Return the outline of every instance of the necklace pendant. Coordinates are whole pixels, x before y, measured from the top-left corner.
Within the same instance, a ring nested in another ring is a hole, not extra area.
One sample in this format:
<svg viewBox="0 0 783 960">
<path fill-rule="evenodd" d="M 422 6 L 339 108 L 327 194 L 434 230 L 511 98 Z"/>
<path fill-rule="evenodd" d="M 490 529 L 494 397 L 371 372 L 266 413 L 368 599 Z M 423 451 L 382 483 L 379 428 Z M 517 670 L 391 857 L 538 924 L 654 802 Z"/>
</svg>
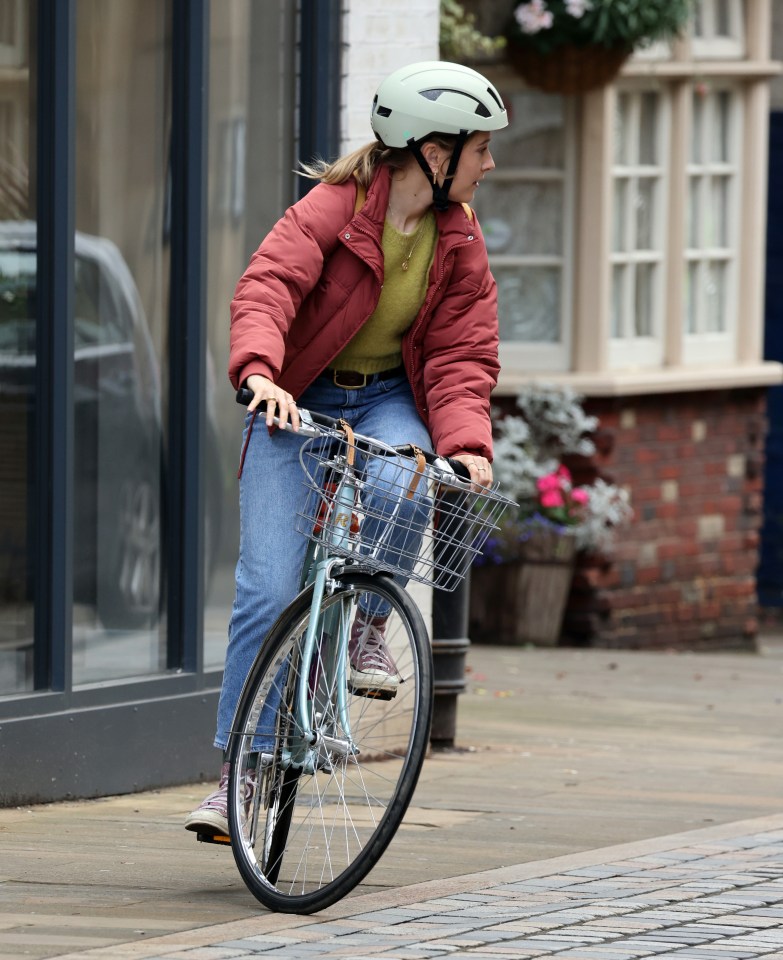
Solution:
<svg viewBox="0 0 783 960">
<path fill-rule="evenodd" d="M 408 269 L 408 259 L 407 259 L 403 261 L 402 262 L 401 267 L 403 271 L 407 271 Z"/>
</svg>

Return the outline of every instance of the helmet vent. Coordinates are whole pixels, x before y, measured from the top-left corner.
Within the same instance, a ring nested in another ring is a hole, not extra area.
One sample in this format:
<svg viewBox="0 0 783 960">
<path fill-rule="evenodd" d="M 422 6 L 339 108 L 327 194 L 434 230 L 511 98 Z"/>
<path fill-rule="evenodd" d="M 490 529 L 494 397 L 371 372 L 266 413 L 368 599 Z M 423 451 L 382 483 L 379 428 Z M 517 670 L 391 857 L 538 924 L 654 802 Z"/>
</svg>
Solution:
<svg viewBox="0 0 783 960">
<path fill-rule="evenodd" d="M 388 107 L 382 106 L 378 106 L 376 112 L 377 114 L 384 118 L 389 117 L 392 113 L 392 109 Z"/>
<path fill-rule="evenodd" d="M 496 103 L 498 107 L 501 111 L 505 111 L 505 107 L 494 90 L 490 87 L 488 87 L 487 92 L 492 98 Z"/>
<path fill-rule="evenodd" d="M 450 88 L 433 88 L 419 91 L 420 95 L 429 100 L 436 101 L 444 94 L 455 94 L 470 101 L 475 102 L 476 106 L 474 112 L 477 116 L 490 117 L 491 114 L 487 107 L 477 97 L 473 96 L 466 91 Z"/>
</svg>

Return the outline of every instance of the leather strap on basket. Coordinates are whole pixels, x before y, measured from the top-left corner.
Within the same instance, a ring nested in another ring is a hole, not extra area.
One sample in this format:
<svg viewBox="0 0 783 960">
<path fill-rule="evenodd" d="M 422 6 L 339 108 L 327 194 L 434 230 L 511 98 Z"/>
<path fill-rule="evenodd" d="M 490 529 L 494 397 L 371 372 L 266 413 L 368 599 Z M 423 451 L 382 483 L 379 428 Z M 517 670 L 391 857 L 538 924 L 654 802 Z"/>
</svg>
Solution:
<svg viewBox="0 0 783 960">
<path fill-rule="evenodd" d="M 406 494 L 406 499 L 411 500 L 415 493 L 420 481 L 426 467 L 426 460 L 420 448 L 412 445 L 412 450 L 415 456 L 416 462 L 416 470 L 412 477 L 408 490 Z"/>
<path fill-rule="evenodd" d="M 342 418 L 338 423 L 340 429 L 345 435 L 348 447 L 347 458 L 347 462 L 350 467 L 354 467 L 356 449 L 355 445 L 354 432 L 349 423 Z"/>
</svg>

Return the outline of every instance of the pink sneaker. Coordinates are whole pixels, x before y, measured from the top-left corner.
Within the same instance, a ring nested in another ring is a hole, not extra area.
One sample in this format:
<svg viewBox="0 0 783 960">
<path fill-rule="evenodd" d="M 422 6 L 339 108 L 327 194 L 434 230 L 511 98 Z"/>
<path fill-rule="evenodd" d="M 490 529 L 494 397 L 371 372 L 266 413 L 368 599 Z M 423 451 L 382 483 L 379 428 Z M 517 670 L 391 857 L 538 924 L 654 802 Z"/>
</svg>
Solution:
<svg viewBox="0 0 783 960">
<path fill-rule="evenodd" d="M 359 613 L 352 626 L 348 649 L 350 666 L 350 686 L 353 693 L 362 696 L 379 696 L 392 697 L 396 694 L 399 683 L 399 676 L 396 665 L 389 652 L 385 642 L 386 617 L 375 617 L 365 621 Z"/>
<path fill-rule="evenodd" d="M 185 828 L 202 834 L 228 836 L 229 831 L 227 815 L 227 794 L 230 771 L 230 765 L 227 761 L 223 763 L 218 789 L 207 796 L 197 809 L 189 814 L 185 822 Z"/>
<path fill-rule="evenodd" d="M 208 795 L 196 809 L 186 817 L 185 828 L 191 831 L 212 836 L 229 836 L 227 792 L 230 774 L 230 762 L 224 762 L 217 790 Z M 257 781 L 255 771 L 248 771 L 245 787 L 245 805 L 248 810 L 253 798 Z M 258 762 L 262 767 L 272 760 L 272 755 L 261 753 Z"/>
</svg>

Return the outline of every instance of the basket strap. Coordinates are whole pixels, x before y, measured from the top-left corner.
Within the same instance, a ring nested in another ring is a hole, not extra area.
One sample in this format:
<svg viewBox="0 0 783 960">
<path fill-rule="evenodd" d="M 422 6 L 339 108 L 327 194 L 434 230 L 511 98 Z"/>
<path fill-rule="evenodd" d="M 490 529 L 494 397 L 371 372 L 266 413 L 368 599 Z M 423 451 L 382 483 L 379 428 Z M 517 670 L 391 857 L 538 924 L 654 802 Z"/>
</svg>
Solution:
<svg viewBox="0 0 783 960">
<path fill-rule="evenodd" d="M 420 448 L 412 446 L 416 461 L 416 470 L 411 480 L 410 485 L 406 494 L 406 499 L 411 500 L 415 493 L 422 476 L 423 476 L 426 465 L 426 460 Z"/>
<path fill-rule="evenodd" d="M 347 462 L 350 467 L 353 467 L 355 463 L 355 451 L 356 453 L 354 434 L 353 430 L 346 420 L 342 419 L 338 423 L 339 429 L 345 434 L 348 447 Z"/>
</svg>

